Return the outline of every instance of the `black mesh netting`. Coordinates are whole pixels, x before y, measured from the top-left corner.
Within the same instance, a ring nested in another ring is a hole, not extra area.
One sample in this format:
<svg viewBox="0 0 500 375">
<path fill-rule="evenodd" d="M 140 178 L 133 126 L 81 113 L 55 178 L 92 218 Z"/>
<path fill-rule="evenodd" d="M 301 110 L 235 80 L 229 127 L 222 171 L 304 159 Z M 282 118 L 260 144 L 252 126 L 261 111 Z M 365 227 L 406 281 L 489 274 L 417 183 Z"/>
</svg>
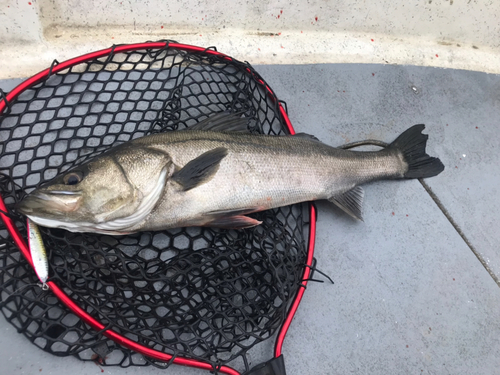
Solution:
<svg viewBox="0 0 500 375">
<path fill-rule="evenodd" d="M 217 366 L 228 363 L 246 373 L 249 366 L 247 352 L 252 346 L 272 336 L 283 323 L 288 308 L 299 287 L 306 259 L 308 210 L 304 204 L 254 214 L 263 224 L 253 229 L 234 231 L 194 227 L 116 237 L 92 234 L 77 234 L 62 230 L 41 228 L 50 263 L 50 279 L 58 285 L 83 309 L 110 329 L 145 346 L 176 356 L 199 359 Z M 114 145 L 155 132 L 172 131 L 192 125 L 212 114 L 224 111 L 241 112 L 251 120 L 252 131 L 269 134 L 283 134 L 287 132 L 279 111 L 279 104 L 250 65 L 230 58 L 169 48 L 119 53 L 85 62 L 49 76 L 46 80 L 24 91 L 0 116 L 0 192 L 17 227 L 26 235 L 25 218 L 15 212 L 13 205 L 40 184 Z M 114 343 L 82 322 L 49 291 L 44 291 L 38 286 L 35 274 L 18 250 L 2 222 L 0 229 L 0 273 L 1 309 L 8 321 L 40 348 L 59 356 L 74 355 L 83 360 L 105 359 L 104 364 L 121 366 L 159 364 Z"/>
</svg>

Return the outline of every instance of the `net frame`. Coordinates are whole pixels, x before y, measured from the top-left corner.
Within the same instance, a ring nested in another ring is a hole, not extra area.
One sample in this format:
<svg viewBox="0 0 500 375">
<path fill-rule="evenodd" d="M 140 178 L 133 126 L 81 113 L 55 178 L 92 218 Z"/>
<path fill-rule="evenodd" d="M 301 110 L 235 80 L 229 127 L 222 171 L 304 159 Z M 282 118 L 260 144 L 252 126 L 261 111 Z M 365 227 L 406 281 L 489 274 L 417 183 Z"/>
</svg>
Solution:
<svg viewBox="0 0 500 375">
<path fill-rule="evenodd" d="M 56 61 L 47 69 L 37 74 L 23 82 L 6 95 L 2 95 L 0 99 L 0 115 L 9 108 L 9 103 L 14 102 L 16 98 L 26 90 L 36 85 L 56 73 L 85 62 L 123 52 L 129 52 L 146 49 L 150 50 L 171 48 L 184 51 L 215 56 L 232 61 L 236 60 L 211 48 L 204 48 L 167 41 L 160 41 L 126 45 L 116 45 L 109 48 L 80 56 L 60 63 Z M 213 371 L 215 367 L 210 363 L 194 359 L 177 357 L 144 346 L 110 329 L 89 314 L 79 306 L 53 281 L 48 281 L 47 285 L 56 297 L 84 322 L 110 339 L 123 346 L 145 356 L 159 361 L 198 368 Z M 302 298 L 312 271 L 316 228 L 316 210 L 314 204 L 309 203 L 309 231 L 307 249 L 307 259 L 302 277 L 302 282 L 289 309 L 284 322 L 278 332 L 275 344 L 274 355 L 276 359 L 282 355 L 282 348 L 285 337 Z M 3 213 L 8 211 L 3 199 L 0 195 L 0 216 L 13 240 L 32 268 L 33 264 L 26 241 L 10 217 Z M 268 93 L 270 98 L 274 100 L 276 96 L 272 90 L 265 82 L 248 64 L 247 72 L 255 77 L 257 81 Z M 286 112 L 285 103 L 278 102 L 281 118 L 286 125 L 290 134 L 296 134 Z M 236 375 L 240 373 L 228 366 L 221 366 L 215 370 L 225 374 Z"/>
</svg>

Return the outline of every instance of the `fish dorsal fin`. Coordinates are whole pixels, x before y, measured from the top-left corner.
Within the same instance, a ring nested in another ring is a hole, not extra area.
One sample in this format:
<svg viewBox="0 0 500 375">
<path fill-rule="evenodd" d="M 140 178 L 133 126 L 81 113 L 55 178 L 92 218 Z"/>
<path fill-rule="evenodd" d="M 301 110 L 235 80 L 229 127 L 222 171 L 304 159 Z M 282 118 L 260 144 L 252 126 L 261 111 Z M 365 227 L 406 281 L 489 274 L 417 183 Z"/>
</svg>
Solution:
<svg viewBox="0 0 500 375">
<path fill-rule="evenodd" d="M 297 137 L 311 140 L 319 142 L 321 142 L 318 138 L 313 135 L 306 133 L 300 132 L 302 133 L 297 133 L 292 136 Z"/>
<path fill-rule="evenodd" d="M 362 188 L 358 186 L 340 195 L 330 198 L 329 201 L 335 204 L 344 211 L 351 216 L 356 219 L 363 221 L 362 216 L 362 205 L 364 194 L 364 192 Z"/>
<path fill-rule="evenodd" d="M 241 113 L 234 113 L 222 112 L 211 116 L 206 119 L 201 121 L 193 126 L 185 129 L 186 130 L 218 131 L 219 132 L 250 132 L 248 128 L 248 124 L 250 119 L 245 117 L 241 117 Z"/>
<path fill-rule="evenodd" d="M 220 162 L 227 154 L 228 150 L 222 146 L 206 152 L 189 162 L 181 169 L 172 175 L 171 179 L 181 185 L 183 190 L 186 191 L 191 189 L 201 184 L 208 182 L 215 174 L 218 171 Z"/>
</svg>

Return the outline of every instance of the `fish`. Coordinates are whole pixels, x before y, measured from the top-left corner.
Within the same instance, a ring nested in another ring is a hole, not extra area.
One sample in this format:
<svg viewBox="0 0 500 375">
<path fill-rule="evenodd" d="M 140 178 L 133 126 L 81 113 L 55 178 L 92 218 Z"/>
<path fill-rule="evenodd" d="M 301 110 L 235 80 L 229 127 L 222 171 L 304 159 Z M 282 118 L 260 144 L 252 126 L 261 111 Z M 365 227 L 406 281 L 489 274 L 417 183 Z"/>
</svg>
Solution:
<svg viewBox="0 0 500 375">
<path fill-rule="evenodd" d="M 28 238 L 29 247 L 34 268 L 35 272 L 41 283 L 45 285 L 48 279 L 49 269 L 48 260 L 46 251 L 40 231 L 37 225 L 32 221 L 28 218 L 27 222 Z"/>
<path fill-rule="evenodd" d="M 445 167 L 438 158 L 427 155 L 425 150 L 428 135 L 422 133 L 425 125 L 415 125 L 404 132 L 387 147 L 379 151 L 353 151 L 333 147 L 322 142 L 312 135 L 301 133 L 293 135 L 262 135 L 249 132 L 249 119 L 238 114 L 222 112 L 208 118 L 189 128 L 144 136 L 113 147 L 102 154 L 71 169 L 37 188 L 17 205 L 17 210 L 39 225 L 71 231 L 121 235 L 145 231 L 155 231 L 178 227 L 203 226 L 236 229 L 250 228 L 262 223 L 248 215 L 256 212 L 307 201 L 328 200 L 356 219 L 362 220 L 363 184 L 378 180 L 426 178 L 438 175 Z"/>
</svg>

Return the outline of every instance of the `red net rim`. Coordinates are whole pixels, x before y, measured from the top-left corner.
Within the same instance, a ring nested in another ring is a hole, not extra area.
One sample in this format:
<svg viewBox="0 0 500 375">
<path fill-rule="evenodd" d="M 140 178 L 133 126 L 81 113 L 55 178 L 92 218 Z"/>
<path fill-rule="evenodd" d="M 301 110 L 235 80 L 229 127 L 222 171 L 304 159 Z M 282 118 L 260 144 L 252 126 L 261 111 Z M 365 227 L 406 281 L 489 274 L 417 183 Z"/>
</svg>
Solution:
<svg viewBox="0 0 500 375">
<path fill-rule="evenodd" d="M 170 48 L 203 54 L 231 58 L 226 55 L 215 50 L 189 45 L 172 42 L 145 42 L 147 43 L 132 44 L 115 46 L 70 59 L 61 63 L 55 64 L 26 80 L 10 91 L 0 103 L 0 115 L 7 109 L 7 103 L 12 101 L 22 93 L 50 75 L 87 61 L 94 59 L 108 56 L 113 53 L 128 52 L 137 50 Z M 118 344 L 141 354 L 147 357 L 166 362 L 208 370 L 213 370 L 212 365 L 202 361 L 177 357 L 143 346 L 109 329 L 82 309 L 60 288 L 52 280 L 46 283 L 56 297 L 84 322 Z M 314 254 L 316 227 L 316 208 L 312 202 L 309 206 L 310 218 L 306 267 L 304 269 L 302 286 L 298 291 L 289 310 L 284 323 L 277 336 L 274 355 L 278 358 L 282 353 L 282 348 L 285 337 L 303 296 L 311 271 Z M 27 243 L 11 219 L 2 213 L 8 211 L 0 195 L 0 215 L 9 233 L 33 269 L 33 264 Z M 281 116 L 291 134 L 295 134 L 294 129 L 283 105 L 278 102 Z M 217 370 L 223 374 L 238 375 L 240 373 L 228 366 L 223 366 Z M 258 82 L 264 87 L 271 97 L 276 96 L 271 88 L 262 80 L 256 77 Z M 249 69 L 249 73 L 253 74 Z"/>
</svg>

